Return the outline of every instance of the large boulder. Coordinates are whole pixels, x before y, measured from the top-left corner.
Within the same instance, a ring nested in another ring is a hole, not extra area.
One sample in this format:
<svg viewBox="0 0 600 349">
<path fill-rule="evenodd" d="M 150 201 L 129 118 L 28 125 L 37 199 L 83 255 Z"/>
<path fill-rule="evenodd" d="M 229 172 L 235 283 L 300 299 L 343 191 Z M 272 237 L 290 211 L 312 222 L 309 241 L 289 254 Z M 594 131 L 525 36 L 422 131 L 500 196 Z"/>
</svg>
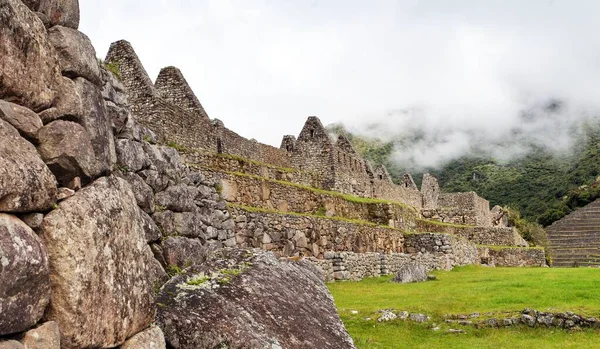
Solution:
<svg viewBox="0 0 600 349">
<path fill-rule="evenodd" d="M 165 349 L 166 347 L 165 339 L 162 331 L 158 326 L 153 326 L 148 329 L 140 333 L 129 339 L 122 345 L 120 349 Z"/>
<path fill-rule="evenodd" d="M 158 322 L 164 333 L 168 344 L 176 349 L 191 348 L 197 349 L 208 348 L 354 348 L 353 342 L 342 324 L 330 293 L 320 278 L 319 273 L 312 265 L 305 261 L 295 262 L 278 260 L 273 254 L 260 250 L 223 249 L 213 252 L 205 263 L 188 268 L 184 273 L 173 278 L 160 289 L 158 300 Z"/>
<path fill-rule="evenodd" d="M 427 270 L 424 265 L 419 264 L 415 263 L 410 263 L 400 268 L 395 274 L 393 281 L 399 283 L 404 283 L 423 282 L 428 280 Z"/>
<path fill-rule="evenodd" d="M 49 301 L 50 293 L 48 256 L 40 238 L 25 224 L 14 216 L 0 213 L 0 281 L 0 336 L 26 330 L 34 325 L 40 320 Z"/>
<path fill-rule="evenodd" d="M 151 164 L 149 156 L 144 151 L 142 143 L 126 139 L 119 139 L 116 143 L 116 148 L 118 164 L 123 170 L 131 172 L 137 172 L 143 169 L 148 168 Z"/>
<path fill-rule="evenodd" d="M 70 181 L 79 176 L 85 182 L 98 174 L 98 167 L 95 159 L 94 150 L 90 140 L 90 135 L 81 125 L 69 121 L 57 120 L 45 126 L 39 131 L 38 136 L 39 142 L 38 151 L 41 156 L 57 179 L 62 186 L 67 186 Z"/>
<path fill-rule="evenodd" d="M 88 81 L 82 78 L 77 78 L 75 81 L 77 93 L 81 96 L 83 110 L 82 117 L 80 122 L 89 133 L 97 164 L 99 173 L 109 173 L 117 159 L 115 145 L 112 128 L 112 123 L 108 114 L 106 108 L 100 89 Z"/>
<path fill-rule="evenodd" d="M 39 129 L 43 126 L 41 120 L 37 114 L 29 109 L 16 104 L 0 100 L 0 119 L 4 120 L 16 128 L 21 135 L 31 141 L 35 141 Z"/>
<path fill-rule="evenodd" d="M 43 123 L 47 124 L 57 119 L 74 120 L 80 121 L 83 117 L 83 110 L 81 97 L 77 91 L 75 84 L 72 80 L 66 77 L 62 77 L 56 91 L 56 97 L 52 107 L 39 113 Z"/>
<path fill-rule="evenodd" d="M 0 119 L 0 212 L 21 212 L 44 211 L 50 209 L 55 201 L 57 188 L 55 179 L 52 173 L 40 158 L 34 146 L 19 135 L 18 131 L 6 122 Z"/>
<path fill-rule="evenodd" d="M 27 8 L 20 0 L 2 0 L 0 4 L 0 69 L 2 73 L 0 81 L 0 99 L 6 100 L 21 105 L 38 112 L 51 107 L 54 101 L 56 88 L 60 83 L 61 75 L 54 49 L 48 40 L 46 30 L 43 24 L 34 13 Z"/>
<path fill-rule="evenodd" d="M 173 237 L 168 237 L 162 242 L 163 260 L 167 269 L 173 269 L 174 267 L 183 268 L 193 265 L 203 263 L 206 259 L 208 249 L 199 239 L 192 239 L 184 237 L 175 236 Z"/>
<path fill-rule="evenodd" d="M 84 34 L 74 29 L 61 26 L 54 26 L 48 32 L 50 41 L 54 47 L 58 55 L 62 74 L 73 79 L 77 77 L 82 77 L 98 86 L 102 86 L 102 82 L 99 65 L 97 60 L 95 50 L 89 38 Z"/>
<path fill-rule="evenodd" d="M 73 196 L 61 202 L 58 207 L 45 217 L 42 228 L 42 234 L 50 255 L 52 297 L 45 317 L 59 324 L 62 336 L 61 341 L 64 348 L 114 347 L 121 344 L 128 338 L 148 327 L 154 319 L 153 292 L 156 262 L 146 242 L 144 230 L 144 222 L 130 186 L 122 179 L 115 177 L 103 177 L 79 191 Z"/>
</svg>

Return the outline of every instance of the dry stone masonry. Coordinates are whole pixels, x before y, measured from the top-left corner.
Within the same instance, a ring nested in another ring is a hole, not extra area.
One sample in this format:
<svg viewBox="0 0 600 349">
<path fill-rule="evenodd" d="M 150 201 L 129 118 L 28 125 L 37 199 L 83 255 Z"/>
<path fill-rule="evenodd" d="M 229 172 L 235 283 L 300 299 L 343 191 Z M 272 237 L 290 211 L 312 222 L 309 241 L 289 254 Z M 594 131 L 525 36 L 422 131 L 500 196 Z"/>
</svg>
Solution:
<svg viewBox="0 0 600 349">
<path fill-rule="evenodd" d="M 498 265 L 543 265 L 543 250 L 484 248 L 475 244 L 526 246 L 514 229 L 497 224 L 498 212 L 491 213 L 488 202 L 474 193 L 442 194 L 435 178 L 426 174 L 420 191 L 408 173 L 400 184 L 394 184 L 385 167 L 372 168 L 343 135 L 333 139 L 317 117 L 309 117 L 298 136 L 284 136 L 280 149 L 244 138 L 209 116 L 177 67 L 163 68 L 154 84 L 128 41 L 113 42 L 104 63 L 97 60 L 94 48 L 88 37 L 79 31 L 79 5 L 77 0 L 0 0 L 0 241 L 0 347 L 59 349 L 122 347 L 128 349 L 203 348 L 248 346 L 278 348 L 354 348 L 322 280 L 354 280 L 393 273 L 414 262 L 429 270 L 486 262 Z"/>
</svg>

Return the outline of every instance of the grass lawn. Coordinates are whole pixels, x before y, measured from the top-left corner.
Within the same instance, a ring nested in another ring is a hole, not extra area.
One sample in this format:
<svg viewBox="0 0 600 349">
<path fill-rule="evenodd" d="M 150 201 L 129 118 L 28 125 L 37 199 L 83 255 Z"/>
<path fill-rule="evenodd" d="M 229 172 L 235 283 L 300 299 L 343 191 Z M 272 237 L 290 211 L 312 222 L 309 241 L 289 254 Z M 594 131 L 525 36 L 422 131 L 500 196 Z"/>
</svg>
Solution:
<svg viewBox="0 0 600 349">
<path fill-rule="evenodd" d="M 335 282 L 328 285 L 345 325 L 359 348 L 600 348 L 600 332 L 596 330 L 587 330 L 571 332 L 560 329 L 531 328 L 522 326 L 499 329 L 478 329 L 445 323 L 443 316 L 447 314 L 468 314 L 476 312 L 483 314 L 522 310 L 528 308 L 544 311 L 572 311 L 579 314 L 596 317 L 600 317 L 600 269 L 586 268 L 490 268 L 475 266 L 456 268 L 449 272 L 434 272 L 438 280 L 415 284 L 397 284 L 389 282 L 390 277 L 371 278 L 358 282 Z M 433 318 L 428 323 L 422 324 L 399 320 L 382 323 L 376 322 L 379 309 L 392 309 L 427 314 Z M 464 329 L 467 334 L 452 334 L 445 331 L 450 328 Z M 440 331 L 432 331 L 432 323 L 438 324 Z M 499 314 L 487 316 L 503 317 Z"/>
</svg>

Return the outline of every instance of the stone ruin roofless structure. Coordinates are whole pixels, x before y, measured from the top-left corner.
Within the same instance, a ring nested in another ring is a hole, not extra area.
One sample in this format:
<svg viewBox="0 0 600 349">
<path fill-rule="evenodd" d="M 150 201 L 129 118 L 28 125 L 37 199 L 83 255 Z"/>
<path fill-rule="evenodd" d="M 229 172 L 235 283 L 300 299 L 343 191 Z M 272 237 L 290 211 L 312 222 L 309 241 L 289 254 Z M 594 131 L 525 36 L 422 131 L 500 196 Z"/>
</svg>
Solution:
<svg viewBox="0 0 600 349">
<path fill-rule="evenodd" d="M 385 166 L 373 167 L 370 162 L 362 159 L 347 138 L 341 134 L 335 143 L 320 120 L 314 116 L 309 117 L 297 138 L 290 135 L 283 136 L 280 149 L 244 138 L 226 127 L 220 120 L 210 118 L 179 69 L 172 67 L 163 68 L 153 84 L 140 60 L 129 42 L 122 40 L 111 44 L 106 62 L 117 64 L 120 70 L 122 81 L 126 88 L 133 113 L 139 122 L 155 131 L 161 142 L 175 144 L 183 148 L 204 150 L 208 153 L 229 154 L 283 168 L 290 168 L 299 174 L 293 178 L 301 184 L 308 184 L 314 187 L 362 197 L 379 198 L 403 203 L 421 211 L 425 217 L 453 223 L 488 227 L 493 224 L 488 201 L 472 193 L 462 193 L 440 194 L 437 180 L 428 174 L 424 178 L 421 192 L 409 174 L 405 174 L 403 182 L 399 185 L 394 184 Z"/>
</svg>

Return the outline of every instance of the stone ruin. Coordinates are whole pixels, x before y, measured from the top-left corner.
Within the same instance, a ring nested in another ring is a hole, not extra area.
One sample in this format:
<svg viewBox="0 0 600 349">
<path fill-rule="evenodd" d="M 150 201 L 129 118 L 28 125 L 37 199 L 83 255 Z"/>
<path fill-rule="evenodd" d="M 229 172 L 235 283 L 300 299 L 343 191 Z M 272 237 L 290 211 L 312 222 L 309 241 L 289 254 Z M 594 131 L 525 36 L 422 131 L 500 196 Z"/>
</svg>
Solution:
<svg viewBox="0 0 600 349">
<path fill-rule="evenodd" d="M 263 248 L 284 256 L 302 256 L 325 259 L 326 251 L 356 253 L 375 252 L 406 253 L 404 244 L 392 237 L 386 238 L 387 247 L 376 246 L 365 238 L 364 228 L 357 229 L 352 242 L 349 237 L 344 247 L 331 245 L 327 239 L 337 239 L 325 230 L 332 229 L 331 224 L 312 224 L 319 227 L 316 240 L 301 224 L 297 232 L 291 233 L 272 231 L 271 220 L 288 220 L 294 226 L 299 219 L 281 217 L 282 213 L 323 214 L 327 217 L 336 217 L 358 219 L 396 229 L 445 233 L 449 231 L 460 230 L 457 234 L 476 244 L 527 247 L 526 243 L 513 228 L 500 225 L 495 212 L 490 211 L 489 202 L 474 193 L 442 193 L 436 178 L 428 174 L 424 175 L 420 191 L 409 173 L 405 174 L 402 183 L 395 184 L 384 165 L 373 168 L 370 162 L 363 159 L 343 134 L 334 139 L 316 116 L 309 116 L 298 136 L 284 135 L 279 149 L 243 137 L 229 129 L 219 120 L 210 118 L 179 69 L 172 67 L 163 69 L 153 85 L 130 42 L 118 41 L 111 45 L 105 61 L 118 65 L 136 120 L 154 131 L 159 142 L 174 144 L 181 150 L 184 161 L 221 184 L 223 197 L 231 204 L 229 210 L 236 219 L 236 243 L 242 246 Z M 381 203 L 360 204 L 340 198 L 340 194 L 361 198 L 388 201 L 388 205 Z M 261 209 L 265 212 L 247 212 L 246 207 Z M 447 225 L 426 224 L 422 221 L 447 223 Z M 327 191 L 316 192 L 310 188 Z"/>
<path fill-rule="evenodd" d="M 354 280 L 393 273 L 415 260 L 428 270 L 480 263 L 482 258 L 494 265 L 543 265 L 543 250 L 528 249 L 514 229 L 493 225 L 488 202 L 473 193 L 441 193 L 434 177 L 427 176 L 420 191 L 408 173 L 399 185 L 393 183 L 385 167 L 374 168 L 359 155 L 344 135 L 333 141 L 317 117 L 309 117 L 298 137 L 284 135 L 280 149 L 241 137 L 217 119 L 211 119 L 177 67 L 163 68 L 154 84 L 128 41 L 113 42 L 104 63 L 98 62 L 92 43 L 79 29 L 79 5 L 77 0 L 0 0 L 0 240 L 0 348 L 66 348 L 210 348 L 251 343 L 252 347 L 291 348 L 322 347 L 354 348 L 354 344 L 342 324 L 323 280 Z M 299 294 L 282 305 L 281 300 L 289 294 Z M 194 323 L 212 323 L 208 326 L 188 326 Z"/>
</svg>

